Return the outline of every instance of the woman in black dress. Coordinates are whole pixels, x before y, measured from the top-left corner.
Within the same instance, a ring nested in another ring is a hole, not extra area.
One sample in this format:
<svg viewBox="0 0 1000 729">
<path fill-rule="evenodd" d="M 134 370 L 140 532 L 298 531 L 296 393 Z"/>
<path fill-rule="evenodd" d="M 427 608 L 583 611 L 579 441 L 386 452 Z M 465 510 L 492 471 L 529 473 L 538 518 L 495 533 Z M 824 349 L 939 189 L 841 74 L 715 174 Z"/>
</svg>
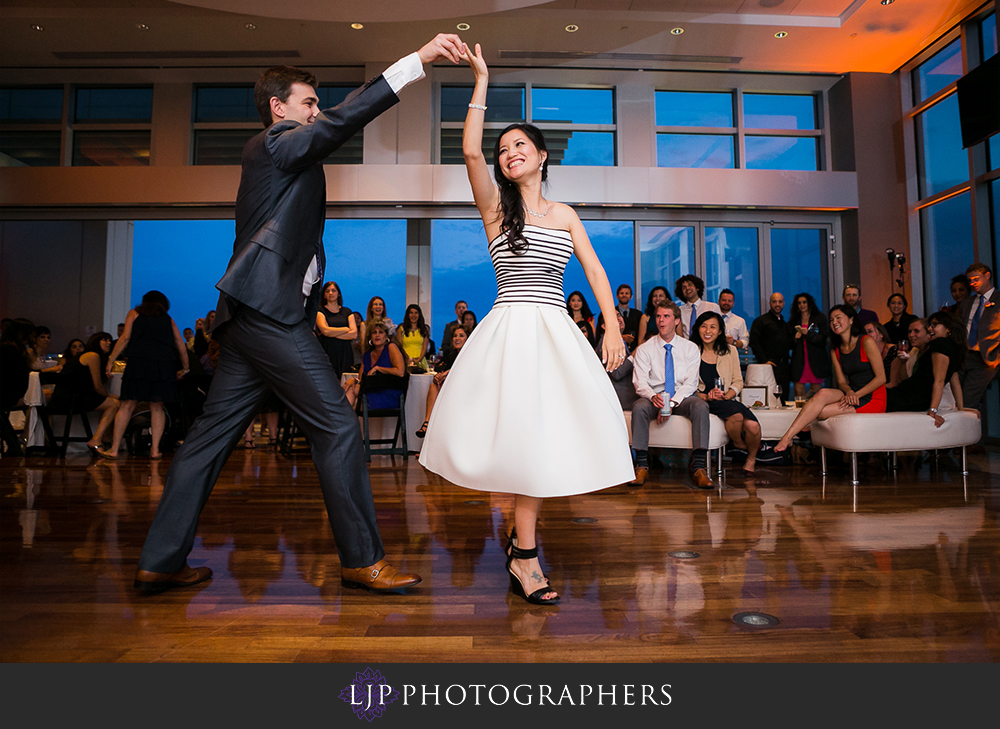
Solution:
<svg viewBox="0 0 1000 729">
<path fill-rule="evenodd" d="M 124 333 L 116 344 L 107 366 L 108 375 L 112 362 L 125 347 L 129 346 L 129 356 L 121 385 L 121 406 L 115 419 L 114 436 L 110 447 L 99 452 L 102 457 L 116 460 L 120 444 L 137 403 L 141 401 L 149 401 L 152 439 L 150 458 L 156 460 L 162 457 L 159 449 L 165 426 L 164 403 L 179 402 L 180 396 L 177 382 L 189 371 L 188 349 L 174 321 L 167 313 L 170 305 L 166 295 L 154 290 L 143 295 L 141 304 L 127 314 Z"/>
<path fill-rule="evenodd" d="M 908 307 L 908 300 L 901 294 L 897 293 L 891 295 L 886 302 L 891 314 L 891 318 L 883 324 L 889 337 L 889 343 L 896 344 L 907 339 L 910 323 L 918 318 L 914 315 L 906 311 Z"/>
<path fill-rule="evenodd" d="M 343 298 L 339 285 L 330 280 L 323 286 L 323 305 L 317 313 L 316 322 L 320 342 L 329 359 L 338 379 L 355 364 L 352 343 L 359 337 L 353 313 L 349 308 L 343 306 Z"/>
<path fill-rule="evenodd" d="M 65 365 L 49 403 L 49 411 L 57 413 L 65 413 L 69 418 L 71 413 L 86 412 L 97 410 L 101 412 L 101 419 L 86 447 L 97 455 L 105 433 L 112 424 L 119 408 L 119 399 L 108 394 L 105 385 L 110 376 L 108 372 L 113 339 L 108 332 L 98 332 L 89 338 L 81 355 Z"/>
<path fill-rule="evenodd" d="M 756 416 L 738 399 L 743 386 L 738 350 L 726 341 L 724 320 L 717 312 L 709 311 L 698 316 L 690 340 L 698 346 L 701 352 L 700 379 L 697 396 L 708 402 L 710 413 L 723 420 L 727 431 L 736 448 L 746 451 L 747 457 L 743 467 L 744 475 L 751 476 L 755 471 L 755 463 L 761 440 L 761 428 Z"/>
<path fill-rule="evenodd" d="M 829 330 L 827 322 L 810 294 L 804 292 L 794 296 L 792 312 L 789 316 L 789 325 L 794 335 L 792 351 L 791 371 L 796 397 L 805 397 L 807 384 L 810 396 L 822 388 L 824 380 L 830 376 L 831 372 L 830 358 L 827 349 Z"/>
<path fill-rule="evenodd" d="M 651 337 L 657 335 L 657 330 L 655 320 L 655 313 L 657 305 L 670 301 L 669 293 L 666 288 L 662 286 L 654 286 L 650 291 L 647 297 L 647 302 L 644 312 L 640 318 L 639 331 L 639 340 L 634 349 Z"/>
<path fill-rule="evenodd" d="M 967 350 L 965 327 L 959 319 L 950 313 L 938 311 L 928 316 L 928 332 L 931 337 L 929 344 L 916 363 L 912 374 L 895 386 L 888 389 L 887 412 L 905 411 L 925 412 L 934 419 L 936 427 L 940 427 L 945 420 L 938 414 L 945 384 L 950 384 L 958 411 L 963 408 L 962 390 L 958 373 L 962 370 Z"/>
</svg>

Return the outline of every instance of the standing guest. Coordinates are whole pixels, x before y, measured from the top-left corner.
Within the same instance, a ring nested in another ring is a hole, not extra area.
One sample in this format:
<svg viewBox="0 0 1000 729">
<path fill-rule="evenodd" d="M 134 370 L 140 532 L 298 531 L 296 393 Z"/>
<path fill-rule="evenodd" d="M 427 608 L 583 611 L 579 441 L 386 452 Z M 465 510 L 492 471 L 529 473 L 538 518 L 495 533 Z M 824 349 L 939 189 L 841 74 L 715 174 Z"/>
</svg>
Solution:
<svg viewBox="0 0 1000 729">
<path fill-rule="evenodd" d="M 352 354 L 353 358 L 352 371 L 358 371 L 361 364 L 364 347 L 361 338 L 361 333 L 364 323 L 362 315 L 359 311 L 354 311 L 352 317 L 355 323 L 355 328 L 358 334 L 352 342 Z"/>
<path fill-rule="evenodd" d="M 154 290 L 143 295 L 141 304 L 128 313 L 122 335 L 115 345 L 106 367 L 106 374 L 110 377 L 110 370 L 115 359 L 126 347 L 130 347 L 130 356 L 122 377 L 120 407 L 115 418 L 113 439 L 110 447 L 98 453 L 109 460 L 118 458 L 119 447 L 138 401 L 149 401 L 152 441 L 149 458 L 156 460 L 161 459 L 160 446 L 164 431 L 166 415 L 163 404 L 179 402 L 180 394 L 177 382 L 189 371 L 188 351 L 175 322 L 168 314 L 170 304 L 164 293 Z"/>
<path fill-rule="evenodd" d="M 859 286 L 855 284 L 849 284 L 844 288 L 842 296 L 844 304 L 854 309 L 859 317 L 860 324 L 862 327 L 869 322 L 878 322 L 878 315 L 873 311 L 862 308 L 861 295 L 861 290 Z"/>
<path fill-rule="evenodd" d="M 749 334 L 745 319 L 732 311 L 735 303 L 735 295 L 733 291 L 727 288 L 720 291 L 718 304 L 726 327 L 726 341 L 738 349 L 746 349 L 749 344 Z"/>
<path fill-rule="evenodd" d="M 946 384 L 950 384 L 957 409 L 962 410 L 964 401 L 959 375 L 967 356 L 967 346 L 964 327 L 959 319 L 950 313 L 938 311 L 927 318 L 930 342 L 917 362 L 912 375 L 888 390 L 887 412 L 925 412 L 933 419 L 937 428 L 945 422 L 938 412 Z"/>
<path fill-rule="evenodd" d="M 49 411 L 64 414 L 69 418 L 74 413 L 100 411 L 101 419 L 86 446 L 97 456 L 105 434 L 113 423 L 119 407 L 119 400 L 107 392 L 105 384 L 109 377 L 108 367 L 112 338 L 108 332 L 99 332 L 89 338 L 81 355 L 65 365 L 49 404 Z"/>
<path fill-rule="evenodd" d="M 950 291 L 954 304 L 943 304 L 940 310 L 949 312 L 957 315 L 959 306 L 968 296 L 970 291 L 967 277 L 963 274 L 959 274 L 952 278 L 950 286 Z"/>
<path fill-rule="evenodd" d="M 193 346 L 194 338 L 194 331 L 189 326 L 183 330 L 182 335 L 184 339 L 186 347 L 190 350 Z"/>
<path fill-rule="evenodd" d="M 977 408 L 991 382 L 995 379 L 1000 371 L 1000 293 L 993 283 L 991 269 L 983 263 L 974 263 L 965 271 L 972 294 L 959 305 L 958 317 L 965 327 L 968 355 L 965 362 L 965 371 L 962 383 L 965 406 L 972 408 Z"/>
<path fill-rule="evenodd" d="M 492 176 L 483 155 L 482 142 L 489 73 L 478 44 L 474 54 L 466 47 L 464 57 L 473 70 L 476 80 L 463 132 L 463 154 L 476 205 L 481 215 L 498 283 L 498 300 L 463 349 L 461 365 L 453 369 L 432 413 L 419 463 L 457 485 L 480 490 L 514 494 L 514 528 L 509 535 L 506 567 L 514 594 L 533 604 L 553 605 L 560 599 L 544 574 L 538 559 L 536 528 L 542 498 L 584 493 L 621 483 L 631 472 L 625 421 L 606 375 L 565 314 L 562 281 L 566 264 L 575 252 L 603 313 L 610 318 L 615 306 L 609 282 L 578 216 L 569 206 L 544 199 L 542 192 L 549 158 L 542 133 L 533 125 L 513 124 L 502 130 L 494 147 L 494 164 Z M 618 366 L 624 358 L 624 344 L 616 331 L 605 339 L 607 370 Z"/>
<path fill-rule="evenodd" d="M 353 367 L 354 359 L 352 344 L 359 334 L 352 311 L 343 305 L 343 297 L 339 287 L 333 280 L 324 284 L 322 296 L 324 303 L 316 314 L 316 325 L 319 335 L 319 340 L 339 380 L 344 373 Z"/>
<path fill-rule="evenodd" d="M 593 314 L 582 292 L 578 291 L 573 291 L 566 300 L 566 308 L 567 312 L 587 339 L 592 348 L 596 343 L 596 337 L 593 324 L 594 320 Z"/>
<path fill-rule="evenodd" d="M 633 296 L 632 286 L 624 282 L 617 287 L 616 296 L 618 303 L 616 308 L 621 314 L 625 323 L 623 335 L 623 340 L 631 351 L 637 346 L 639 337 L 639 329 L 642 312 L 629 306 Z M 602 329 L 599 322 L 598 329 Z"/>
<path fill-rule="evenodd" d="M 372 325 L 369 346 L 362 359 L 362 367 L 359 378 L 345 383 L 344 387 L 347 399 L 352 407 L 356 406 L 363 382 L 370 408 L 389 408 L 398 407 L 406 369 L 405 357 L 398 345 L 389 339 L 388 328 L 382 321 Z"/>
<path fill-rule="evenodd" d="M 709 489 L 714 487 L 707 471 L 707 455 L 710 434 L 709 403 L 697 396 L 701 355 L 697 345 L 677 335 L 676 330 L 680 314 L 680 308 L 670 300 L 658 305 L 654 314 L 658 335 L 648 340 L 635 351 L 634 358 L 633 384 L 639 398 L 632 406 L 632 446 L 636 453 L 635 477 L 629 485 L 641 487 L 648 475 L 649 424 L 652 419 L 662 424 L 672 415 L 682 415 L 691 421 L 693 449 L 690 465 L 693 481 L 698 488 Z"/>
<path fill-rule="evenodd" d="M 366 311 L 366 318 L 360 330 L 359 335 L 362 341 L 362 348 L 365 349 L 371 338 L 371 329 L 372 325 L 378 322 L 384 322 L 391 338 L 395 332 L 395 325 L 388 316 L 384 300 L 380 297 L 376 296 L 370 299 Z"/>
<path fill-rule="evenodd" d="M 216 310 L 210 310 L 204 319 L 203 325 L 201 330 L 197 331 L 195 336 L 194 351 L 196 357 L 200 358 L 206 354 L 208 349 L 208 345 L 212 338 L 212 330 L 216 316 Z"/>
<path fill-rule="evenodd" d="M 410 304 L 407 308 L 401 325 L 396 328 L 396 343 L 404 355 L 407 367 L 422 371 L 427 371 L 427 355 L 430 338 L 430 333 L 420 306 L 416 304 Z"/>
<path fill-rule="evenodd" d="M 462 316 L 462 326 L 468 334 L 471 334 L 478 324 L 478 320 L 476 314 L 471 310 L 466 310 Z"/>
<path fill-rule="evenodd" d="M 33 358 L 29 353 L 30 342 L 35 330 L 35 325 L 27 319 L 12 319 L 7 321 L 0 337 L 0 409 L 7 411 L 17 406 L 27 391 Z M 0 414 L 0 425 L 3 441 L 7 448 L 7 453 L 12 456 L 19 456 L 23 454 L 20 440 L 6 416 Z"/>
<path fill-rule="evenodd" d="M 792 331 L 782 316 L 784 305 L 784 296 L 780 293 L 774 291 L 769 300 L 770 309 L 752 322 L 749 338 L 749 344 L 758 363 L 771 364 L 776 382 L 781 388 L 781 400 L 785 402 L 789 380 L 791 375 L 789 359 L 789 354 L 793 344 Z"/>
<path fill-rule="evenodd" d="M 454 330 L 462 325 L 462 315 L 468 307 L 467 302 L 463 300 L 459 300 L 455 305 L 455 311 L 456 319 L 446 324 L 442 341 L 442 355 L 450 348 Z"/>
<path fill-rule="evenodd" d="M 879 323 L 869 323 L 864 326 L 865 333 L 875 341 L 883 360 L 883 367 L 888 379 L 887 388 L 892 381 L 891 375 L 892 367 L 899 353 L 899 348 L 889 338 L 884 326 Z M 918 322 L 921 320 L 915 318 L 910 324 L 912 326 L 913 322 Z"/>
<path fill-rule="evenodd" d="M 822 387 L 824 380 L 831 375 L 829 356 L 827 352 L 829 333 L 826 317 L 822 315 L 812 296 L 807 293 L 800 293 L 794 297 L 790 321 L 794 332 L 791 365 L 791 378 L 794 383 L 796 397 L 805 397 L 807 384 L 810 397 Z"/>
<path fill-rule="evenodd" d="M 907 311 L 908 305 L 907 299 L 901 293 L 895 293 L 888 298 L 887 303 L 891 316 L 883 325 L 888 337 L 888 342 L 897 343 L 907 338 L 910 323 L 918 318 Z"/>
<path fill-rule="evenodd" d="M 356 418 L 313 331 L 325 261 L 322 235 L 327 201 L 322 161 L 371 121 L 398 102 L 397 91 L 424 76 L 423 64 L 447 57 L 458 63 L 460 38 L 442 34 L 413 54 L 402 59 L 336 107 L 320 113 L 315 77 L 305 70 L 280 65 L 264 72 L 255 84 L 254 99 L 265 130 L 248 141 L 242 156 L 241 182 L 236 202 L 236 238 L 233 257 L 217 287 L 221 291 L 217 331 L 221 346 L 219 363 L 203 411 L 172 460 L 161 500 L 140 558 L 135 588 L 149 592 L 194 585 L 211 578 L 211 569 L 185 564 L 196 537 L 198 518 L 219 473 L 269 387 L 288 406 L 309 441 L 340 559 L 342 585 L 381 592 L 398 590 L 421 582 L 418 575 L 401 573 L 386 563 Z"/>
<path fill-rule="evenodd" d="M 634 402 L 638 399 L 632 379 L 634 368 L 633 357 L 627 356 L 625 360 L 615 369 L 608 372 L 609 377 L 623 411 L 631 411 Z M 603 314 L 599 319 L 602 323 L 602 331 L 595 349 L 599 357 L 603 351 L 604 339 L 606 333 L 603 326 Z M 625 321 L 619 309 L 616 313 L 619 330 L 623 335 L 626 327 Z M 626 355 L 631 351 L 626 343 Z"/>
<path fill-rule="evenodd" d="M 654 286 L 647 296 L 647 302 L 640 320 L 639 331 L 639 340 L 633 351 L 650 338 L 657 336 L 657 330 L 655 318 L 655 313 L 657 306 L 670 300 L 669 294 L 665 287 L 661 286 Z"/>
<path fill-rule="evenodd" d="M 846 305 L 837 305 L 832 308 L 829 316 L 831 348 L 835 354 L 832 361 L 834 377 L 839 388 L 824 388 L 814 395 L 804 406 L 777 445 L 775 451 L 782 452 L 790 446 L 795 435 L 817 420 L 824 420 L 837 415 L 857 413 L 880 413 L 886 411 L 886 381 L 881 355 L 874 341 L 865 334 L 858 314 L 854 307 Z"/>
<path fill-rule="evenodd" d="M 721 314 L 721 310 L 718 304 L 702 300 L 705 289 L 704 281 L 699 277 L 692 274 L 686 274 L 675 281 L 675 298 L 682 302 L 680 306 L 681 336 L 690 339 L 697 317 L 704 312 L 709 311 Z"/>
<path fill-rule="evenodd" d="M 419 438 L 423 438 L 426 434 L 431 413 L 440 391 L 461 350 L 468 338 L 468 333 L 460 326 L 454 330 L 449 348 L 445 349 L 442 361 L 435 368 L 435 373 L 427 394 L 425 410 L 425 420 L 422 425 L 414 434 Z"/>
<path fill-rule="evenodd" d="M 697 396 L 708 403 L 710 413 L 723 420 L 728 434 L 736 448 L 748 453 L 742 470 L 745 476 L 754 476 L 756 457 L 761 443 L 761 428 L 756 416 L 738 399 L 743 386 L 738 350 L 724 338 L 725 323 L 717 312 L 706 312 L 699 316 L 693 329 L 691 340 L 701 352 L 701 361 Z"/>
</svg>

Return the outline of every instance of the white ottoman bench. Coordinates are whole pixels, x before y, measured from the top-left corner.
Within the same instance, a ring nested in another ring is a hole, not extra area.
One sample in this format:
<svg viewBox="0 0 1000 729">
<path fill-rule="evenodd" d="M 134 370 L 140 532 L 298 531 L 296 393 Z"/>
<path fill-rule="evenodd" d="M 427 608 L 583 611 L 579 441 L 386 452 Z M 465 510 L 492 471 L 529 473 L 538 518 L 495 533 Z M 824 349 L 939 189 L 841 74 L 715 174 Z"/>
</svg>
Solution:
<svg viewBox="0 0 1000 729">
<path fill-rule="evenodd" d="M 679 415 L 672 415 L 665 423 L 659 424 L 655 419 L 650 422 L 649 441 L 649 447 L 685 449 L 689 450 L 693 449 L 692 427 L 689 419 Z M 716 450 L 718 465 L 718 474 L 722 476 L 722 449 L 730 440 L 722 420 L 714 415 L 710 415 L 710 429 L 707 470 L 710 474 L 712 470 L 712 452 Z M 630 444 L 632 439 L 631 419 L 632 411 L 624 411 L 628 428 Z"/>
<path fill-rule="evenodd" d="M 892 452 L 912 450 L 929 450 L 962 447 L 962 475 L 967 475 L 966 447 L 979 442 L 982 432 L 978 410 L 965 409 L 960 411 L 945 411 L 940 413 L 945 422 L 940 428 L 935 427 L 933 418 L 923 412 L 914 412 L 846 414 L 813 423 L 811 427 L 812 443 L 822 447 L 822 473 L 826 475 L 826 447 L 852 454 L 852 484 L 858 485 L 857 464 L 857 452 Z"/>
</svg>

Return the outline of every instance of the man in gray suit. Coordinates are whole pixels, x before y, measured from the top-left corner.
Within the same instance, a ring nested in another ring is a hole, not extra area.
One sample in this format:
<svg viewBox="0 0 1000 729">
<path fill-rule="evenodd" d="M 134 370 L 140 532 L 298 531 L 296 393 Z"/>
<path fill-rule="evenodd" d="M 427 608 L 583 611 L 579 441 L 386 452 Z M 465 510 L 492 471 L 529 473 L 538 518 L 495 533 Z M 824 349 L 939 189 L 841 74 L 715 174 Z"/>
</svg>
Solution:
<svg viewBox="0 0 1000 729">
<path fill-rule="evenodd" d="M 446 58 L 458 64 L 463 46 L 457 35 L 441 34 L 418 51 L 399 61 L 336 107 L 320 113 L 313 75 L 300 69 L 276 66 L 263 74 L 255 86 L 255 102 L 266 130 L 250 140 L 244 149 L 241 181 L 236 204 L 236 237 L 233 256 L 217 288 L 221 291 L 212 337 L 222 345 L 220 359 L 204 409 L 172 461 L 162 497 L 140 558 L 134 587 L 147 593 L 194 585 L 212 577 L 209 567 L 190 568 L 185 561 L 192 548 L 200 513 L 230 453 L 253 418 L 266 391 L 270 388 L 291 410 L 310 443 L 340 559 L 343 585 L 390 593 L 420 582 L 419 575 L 401 573 L 385 561 L 357 420 L 312 329 L 320 302 L 324 263 L 322 236 L 327 204 L 323 160 L 362 127 L 399 101 L 397 91 L 424 76 L 423 64 Z"/>
<path fill-rule="evenodd" d="M 969 348 L 962 383 L 964 406 L 971 408 L 977 408 L 991 382 L 995 379 L 1000 371 L 1000 293 L 994 285 L 990 268 L 983 263 L 976 263 L 967 268 L 966 275 L 971 291 L 968 297 L 961 302 L 956 313 L 966 330 Z"/>
</svg>

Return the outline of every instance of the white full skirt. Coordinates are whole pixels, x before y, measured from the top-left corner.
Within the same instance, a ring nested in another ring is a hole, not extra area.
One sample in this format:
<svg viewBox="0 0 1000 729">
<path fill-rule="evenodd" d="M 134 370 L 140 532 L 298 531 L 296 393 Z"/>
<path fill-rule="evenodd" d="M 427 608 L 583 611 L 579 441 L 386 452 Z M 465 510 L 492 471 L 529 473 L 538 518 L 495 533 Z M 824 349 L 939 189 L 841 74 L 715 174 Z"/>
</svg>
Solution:
<svg viewBox="0 0 1000 729">
<path fill-rule="evenodd" d="M 425 468 L 462 487 L 484 491 L 551 497 L 586 493 L 628 482 L 634 477 L 626 426 L 621 407 L 602 362 L 565 311 L 550 305 L 512 304 L 496 306 L 477 326 L 452 367 L 432 411 L 419 461 Z"/>
</svg>

